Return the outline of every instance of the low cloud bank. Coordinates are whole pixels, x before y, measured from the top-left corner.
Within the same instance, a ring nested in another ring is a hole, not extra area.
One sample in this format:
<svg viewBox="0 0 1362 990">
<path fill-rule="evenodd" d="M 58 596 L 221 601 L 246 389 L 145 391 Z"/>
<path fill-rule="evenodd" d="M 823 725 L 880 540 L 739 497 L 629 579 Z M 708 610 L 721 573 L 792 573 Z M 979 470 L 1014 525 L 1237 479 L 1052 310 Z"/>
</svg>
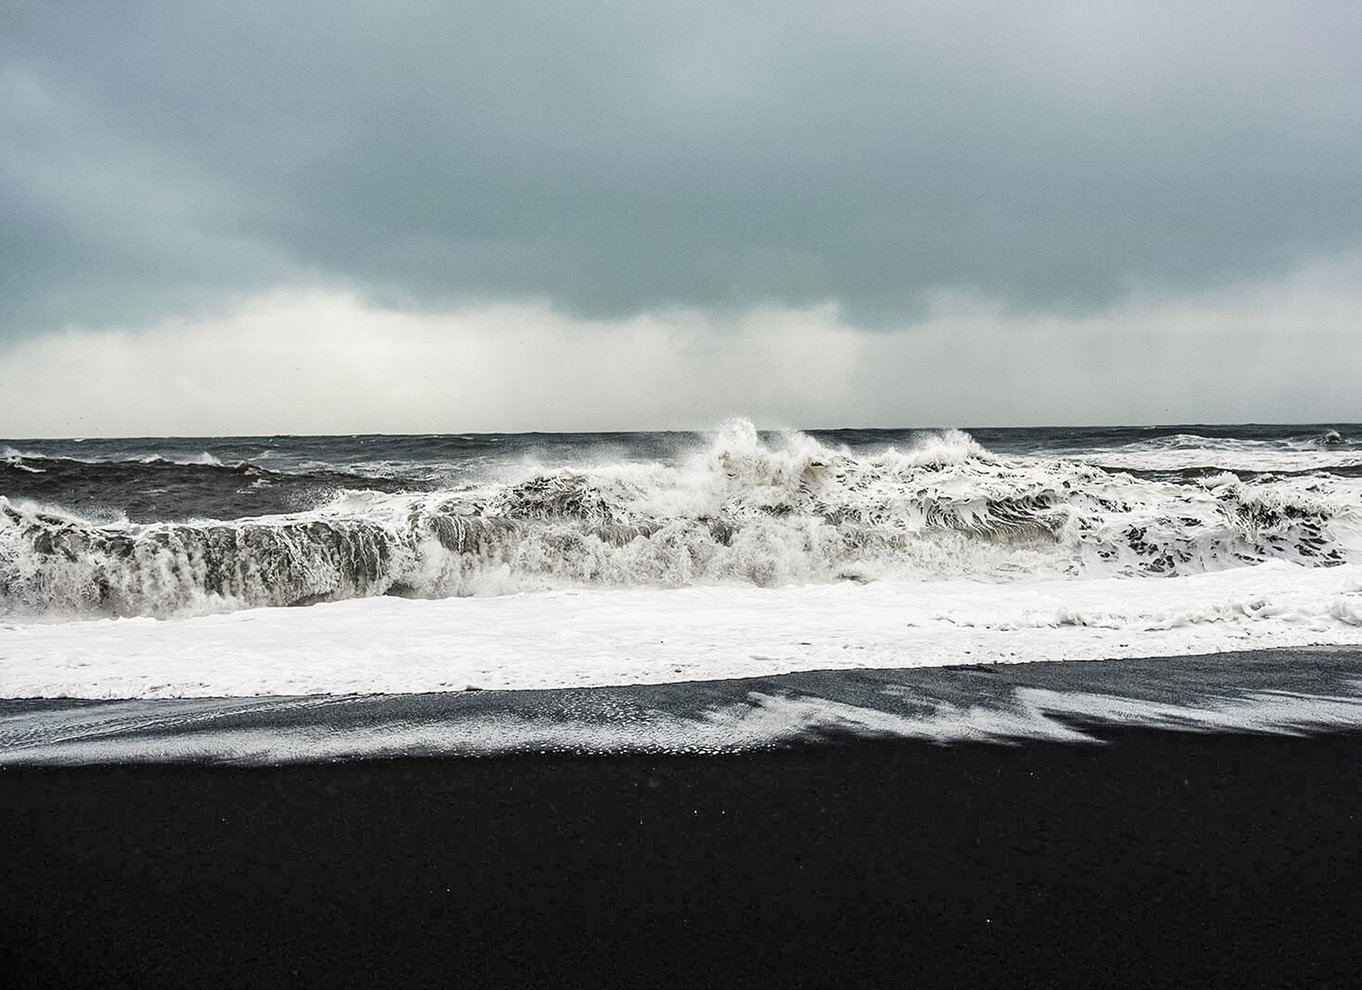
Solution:
<svg viewBox="0 0 1362 990">
<path fill-rule="evenodd" d="M 260 296 L 220 320 L 169 322 L 138 332 L 80 329 L 29 340 L 0 355 L 0 422 L 9 437 L 704 428 L 733 413 L 773 426 L 889 426 L 1331 421 L 1362 419 L 1356 389 L 1362 366 L 1356 334 L 1362 319 L 1362 254 L 1317 261 L 1284 279 L 1177 297 L 1139 293 L 1101 315 L 1058 317 L 1022 314 L 968 297 L 938 297 L 924 320 L 897 330 L 862 330 L 845 322 L 835 306 L 750 309 L 738 314 L 699 310 L 662 311 L 614 321 L 567 317 L 546 305 L 496 305 L 420 314 L 384 308 L 347 293 L 321 290 Z"/>
</svg>

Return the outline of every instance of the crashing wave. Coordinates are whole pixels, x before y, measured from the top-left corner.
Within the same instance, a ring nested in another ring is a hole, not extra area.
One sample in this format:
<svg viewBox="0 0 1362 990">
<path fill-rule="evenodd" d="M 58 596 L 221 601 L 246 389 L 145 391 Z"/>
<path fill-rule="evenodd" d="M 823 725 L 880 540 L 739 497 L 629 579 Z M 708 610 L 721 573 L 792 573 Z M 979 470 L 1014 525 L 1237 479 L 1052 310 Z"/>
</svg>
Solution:
<svg viewBox="0 0 1362 990">
<path fill-rule="evenodd" d="M 828 446 L 795 432 L 764 441 L 750 423 L 732 422 L 706 448 L 674 464 L 613 463 L 590 468 L 529 470 L 518 477 L 435 492 L 348 491 L 310 511 L 232 520 L 102 524 L 40 504 L 0 498 L 0 600 L 9 611 L 163 616 L 390 594 L 425 597 L 496 594 L 570 586 L 681 586 L 728 581 L 755 584 L 972 576 L 984 581 L 1013 580 L 1030 574 L 1142 576 L 1198 573 L 1272 560 L 1327 566 L 1348 559 L 1348 536 L 1355 528 L 1356 492 L 1345 479 L 1243 479 L 1228 473 L 1180 485 L 1134 477 L 1071 461 L 1000 458 L 959 430 L 927 435 L 909 449 L 866 455 Z"/>
</svg>

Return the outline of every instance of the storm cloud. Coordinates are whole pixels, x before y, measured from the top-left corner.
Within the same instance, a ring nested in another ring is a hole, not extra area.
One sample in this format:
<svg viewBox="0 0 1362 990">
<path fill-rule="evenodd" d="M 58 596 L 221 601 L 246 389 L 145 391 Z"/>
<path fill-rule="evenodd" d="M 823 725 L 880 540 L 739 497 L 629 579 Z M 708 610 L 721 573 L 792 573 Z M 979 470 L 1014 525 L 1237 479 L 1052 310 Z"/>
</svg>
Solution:
<svg viewBox="0 0 1362 990">
<path fill-rule="evenodd" d="M 13 344 L 57 328 L 140 327 L 176 318 L 216 319 L 261 293 L 300 289 L 353 293 L 378 309 L 430 313 L 462 307 L 533 303 L 578 320 L 621 319 L 670 309 L 739 314 L 752 309 L 833 306 L 849 327 L 904 328 L 927 319 L 941 297 L 980 298 L 1004 313 L 1083 320 L 1139 293 L 1198 293 L 1291 271 L 1362 247 L 1362 17 L 1356 4 L 1018 4 L 405 3 L 7 3 L 0 21 L 0 330 Z"/>
</svg>

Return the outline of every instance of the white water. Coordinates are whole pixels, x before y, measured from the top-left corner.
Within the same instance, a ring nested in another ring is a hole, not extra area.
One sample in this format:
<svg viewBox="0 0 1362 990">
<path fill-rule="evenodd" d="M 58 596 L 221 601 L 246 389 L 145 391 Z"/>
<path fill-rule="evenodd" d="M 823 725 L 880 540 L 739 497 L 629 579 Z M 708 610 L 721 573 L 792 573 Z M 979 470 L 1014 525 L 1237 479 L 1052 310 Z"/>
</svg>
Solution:
<svg viewBox="0 0 1362 990">
<path fill-rule="evenodd" d="M 994 584 L 959 578 L 939 581 L 814 584 L 759 588 L 746 585 L 579 590 L 423 601 L 386 597 L 328 603 L 303 609 L 257 609 L 168 621 L 145 618 L 0 625 L 0 697 L 146 698 L 449 691 L 470 687 L 516 689 L 700 680 L 811 670 L 1182 655 L 1284 646 L 1362 645 L 1362 565 L 1315 568 L 1275 560 L 1258 566 L 1162 579 L 1080 578 Z"/>
<path fill-rule="evenodd" d="M 1177 434 L 1128 443 L 1117 447 L 1060 448 L 1059 456 L 1118 470 L 1158 471 L 1171 472 L 1215 467 L 1222 470 L 1256 472 L 1297 472 L 1344 469 L 1362 467 L 1362 450 L 1347 443 L 1327 444 L 1317 437 L 1292 440 L 1264 440 L 1233 438 L 1210 438 L 1194 434 Z"/>
<path fill-rule="evenodd" d="M 932 581 L 965 577 L 994 582 L 1100 577 L 1185 576 L 1272 561 L 1317 564 L 1347 562 L 1362 544 L 1362 480 L 1327 476 L 1243 481 L 1228 473 L 1193 484 L 1171 484 L 1112 474 L 1073 460 L 999 458 L 959 431 L 925 436 L 909 450 L 860 456 L 794 433 L 768 444 L 749 423 L 737 422 L 718 433 L 710 447 L 677 464 L 611 462 L 569 470 L 527 465 L 501 479 L 438 492 L 394 494 L 350 490 L 312 511 L 223 522 L 96 523 L 49 507 L 0 500 L 0 605 L 17 614 L 171 616 L 392 594 L 425 598 L 575 589 L 675 588 L 741 581 L 763 587 L 847 579 Z"/>
<path fill-rule="evenodd" d="M 1182 655 L 1270 647 L 1362 644 L 1362 479 L 1326 475 L 1242 480 L 1229 473 L 1179 485 L 1107 472 L 1074 458 L 997 456 L 958 431 L 923 436 L 909 449 L 859 455 L 794 433 L 767 442 L 741 420 L 720 431 L 709 446 L 668 464 L 612 459 L 566 468 L 521 462 L 491 478 L 434 493 L 344 492 L 311 511 L 222 522 L 96 522 L 46 505 L 0 501 L 0 697 L 138 698 L 418 692 L 489 688 L 543 688 L 719 679 L 806 670 Z M 1111 464 L 1168 469 L 1178 466 L 1341 463 L 1347 449 L 1174 437 L 1105 451 Z M 259 607 L 321 601 L 307 608 Z"/>
</svg>

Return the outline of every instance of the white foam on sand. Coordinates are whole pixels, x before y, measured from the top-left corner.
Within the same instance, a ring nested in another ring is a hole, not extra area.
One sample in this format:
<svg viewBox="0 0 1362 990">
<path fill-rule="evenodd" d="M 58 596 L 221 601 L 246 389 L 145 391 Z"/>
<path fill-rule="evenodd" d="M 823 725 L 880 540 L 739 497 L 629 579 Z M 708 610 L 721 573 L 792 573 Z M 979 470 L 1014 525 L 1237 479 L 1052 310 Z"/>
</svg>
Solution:
<svg viewBox="0 0 1362 990">
<path fill-rule="evenodd" d="M 0 697 L 140 698 L 417 692 L 595 686 L 717 679 L 819 669 L 898 668 L 977 663 L 1185 655 L 1274 647 L 1362 644 L 1362 564 L 1321 568 L 1274 561 L 1251 567 L 1168 578 L 1081 578 L 994 584 L 969 580 L 816 584 L 758 588 L 747 585 L 550 591 L 497 597 L 426 600 L 380 597 L 293 608 L 266 608 L 172 620 L 144 618 L 0 623 Z"/>
</svg>

